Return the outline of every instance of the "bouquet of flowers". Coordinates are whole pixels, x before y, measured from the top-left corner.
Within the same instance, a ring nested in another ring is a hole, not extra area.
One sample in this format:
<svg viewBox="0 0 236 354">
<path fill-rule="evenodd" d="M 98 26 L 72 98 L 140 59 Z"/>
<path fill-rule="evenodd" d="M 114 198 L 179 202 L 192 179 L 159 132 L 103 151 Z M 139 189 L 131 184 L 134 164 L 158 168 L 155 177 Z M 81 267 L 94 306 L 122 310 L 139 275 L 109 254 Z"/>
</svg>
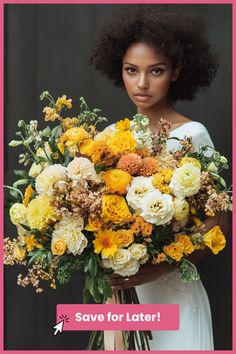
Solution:
<svg viewBox="0 0 236 354">
<path fill-rule="evenodd" d="M 220 211 L 226 211 L 231 208 L 230 190 L 219 173 L 228 166 L 227 159 L 210 147 L 202 146 L 199 152 L 194 152 L 190 136 L 179 141 L 181 148 L 174 152 L 167 152 L 166 145 L 169 138 L 170 125 L 165 119 L 160 120 L 158 133 L 150 133 L 148 117 L 137 113 L 132 120 L 125 118 L 99 132 L 96 125 L 106 120 L 99 109 L 90 110 L 84 99 L 80 97 L 80 114 L 76 117 L 63 117 L 62 113 L 72 107 L 72 100 L 63 95 L 56 100 L 46 90 L 39 98 L 49 100 L 48 106 L 43 109 L 45 121 L 58 122 L 52 130 L 49 126 L 40 131 L 36 120 L 27 123 L 22 120 L 18 122 L 17 140 L 11 141 L 9 145 L 13 147 L 23 147 L 23 151 L 19 156 L 19 161 L 25 168 L 14 171 L 18 180 L 11 186 L 6 186 L 12 199 L 7 199 L 7 205 L 12 223 L 16 225 L 18 236 L 13 239 L 8 237 L 4 239 L 4 263 L 25 265 L 28 272 L 25 276 L 19 273 L 17 283 L 22 286 L 33 285 L 37 292 L 43 292 L 39 280 L 49 280 L 51 288 L 56 289 L 56 283 L 65 284 L 70 280 L 72 273 L 80 269 L 86 273 L 86 279 L 83 292 L 83 300 L 86 304 L 91 297 L 98 303 L 103 303 L 114 294 L 109 284 L 109 274 L 114 273 L 127 278 L 137 273 L 142 266 L 148 262 L 158 266 L 162 262 L 167 262 L 178 268 L 185 282 L 200 279 L 197 270 L 187 257 L 193 252 L 209 247 L 215 255 L 225 247 L 226 240 L 219 226 L 215 226 L 206 232 L 203 221 L 206 216 L 213 216 Z M 147 349 L 149 332 L 124 332 L 124 342 L 127 349 Z M 119 302 L 124 303 L 138 303 L 137 295 L 134 289 L 119 291 Z M 103 349 L 102 333 L 93 332 L 89 348 L 91 349 L 96 338 L 99 346 Z"/>
</svg>

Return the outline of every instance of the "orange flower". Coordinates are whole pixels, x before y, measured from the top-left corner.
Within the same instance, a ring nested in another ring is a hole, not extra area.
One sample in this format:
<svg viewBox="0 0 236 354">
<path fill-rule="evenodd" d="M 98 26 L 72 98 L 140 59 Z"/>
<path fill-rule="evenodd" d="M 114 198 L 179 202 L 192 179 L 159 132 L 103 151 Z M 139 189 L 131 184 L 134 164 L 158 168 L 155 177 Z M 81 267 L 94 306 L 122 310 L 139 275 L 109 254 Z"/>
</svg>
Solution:
<svg viewBox="0 0 236 354">
<path fill-rule="evenodd" d="M 137 154 L 143 158 L 146 157 L 150 156 L 150 150 L 148 148 L 144 147 L 145 148 L 140 148 L 136 150 L 136 154 Z"/>
<path fill-rule="evenodd" d="M 65 240 L 58 240 L 51 245 L 51 249 L 53 254 L 56 255 L 60 256 L 64 254 L 66 250 L 66 244 Z"/>
<path fill-rule="evenodd" d="M 150 223 L 144 220 L 141 216 L 137 215 L 138 216 L 133 216 L 135 217 L 135 221 L 134 222 L 131 226 L 131 229 L 135 235 L 139 235 L 140 234 L 145 237 L 150 237 L 153 231 L 153 225 Z"/>
<path fill-rule="evenodd" d="M 59 150 L 63 153 L 66 146 L 68 147 L 72 147 L 81 144 L 84 140 L 85 139 L 89 138 L 89 134 L 82 128 L 78 127 L 74 127 L 67 130 L 60 138 L 58 145 Z"/>
<path fill-rule="evenodd" d="M 167 255 L 171 258 L 177 261 L 180 261 L 183 256 L 183 248 L 177 244 L 175 243 L 170 243 L 172 244 L 163 247 L 163 249 L 166 255 Z"/>
<path fill-rule="evenodd" d="M 171 179 L 173 174 L 173 170 L 171 169 L 164 169 L 157 173 L 153 176 L 152 184 L 161 192 L 167 194 L 171 193 L 171 189 L 169 186 L 170 181 L 171 183 Z"/>
<path fill-rule="evenodd" d="M 141 158 L 138 154 L 134 153 L 130 153 L 130 154 L 122 156 L 119 160 L 117 164 L 117 168 L 127 172 L 131 175 L 137 174 L 139 170 L 141 165 Z"/>
<path fill-rule="evenodd" d="M 154 175 L 155 173 L 159 171 L 160 167 L 158 162 L 157 161 L 157 160 L 152 157 L 146 157 L 142 159 L 140 168 L 139 173 L 139 175 L 146 177 Z"/>
<path fill-rule="evenodd" d="M 116 232 L 111 229 L 109 229 L 102 231 L 98 231 L 95 235 L 95 240 L 93 241 L 94 247 L 94 252 L 98 254 L 101 253 L 103 258 L 113 257 L 116 253 L 121 242 L 118 237 L 117 238 Z"/>
<path fill-rule="evenodd" d="M 176 234 L 175 239 L 175 243 L 182 247 L 183 249 L 183 253 L 187 254 L 191 254 L 194 250 L 195 249 L 193 243 L 191 241 L 189 236 L 181 234 Z"/>
<path fill-rule="evenodd" d="M 134 238 L 132 230 L 120 229 L 122 230 L 117 230 L 116 233 L 121 242 L 121 246 L 124 247 L 128 247 L 132 242 L 133 244 Z"/>
<path fill-rule="evenodd" d="M 107 170 L 103 175 L 103 178 L 106 184 L 106 185 L 111 193 L 116 193 L 124 194 L 127 192 L 126 189 L 130 182 L 131 182 L 131 178 L 132 178 L 130 174 L 124 171 L 117 169 Z"/>
<path fill-rule="evenodd" d="M 155 258 L 153 263 L 156 264 L 158 264 L 162 262 L 166 261 L 166 257 L 165 253 L 162 252 L 158 254 L 156 258 Z"/>
<path fill-rule="evenodd" d="M 88 223 L 85 228 L 85 230 L 90 231 L 92 232 L 97 231 L 102 229 L 103 223 L 101 219 L 95 219 L 89 218 Z"/>
</svg>

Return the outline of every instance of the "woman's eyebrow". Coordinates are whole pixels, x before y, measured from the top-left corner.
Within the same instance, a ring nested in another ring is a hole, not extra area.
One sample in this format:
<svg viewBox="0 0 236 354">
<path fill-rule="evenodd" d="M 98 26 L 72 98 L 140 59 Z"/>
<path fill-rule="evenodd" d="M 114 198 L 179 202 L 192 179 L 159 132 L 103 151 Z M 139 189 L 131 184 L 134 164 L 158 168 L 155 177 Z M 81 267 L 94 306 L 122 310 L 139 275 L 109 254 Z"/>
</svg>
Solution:
<svg viewBox="0 0 236 354">
<path fill-rule="evenodd" d="M 159 65 L 163 65 L 167 66 L 167 64 L 163 62 L 159 62 L 161 63 L 156 63 L 148 66 L 148 69 L 150 67 L 154 67 Z M 136 65 L 128 62 L 124 62 L 123 64 L 127 64 L 135 67 L 139 67 Z"/>
</svg>

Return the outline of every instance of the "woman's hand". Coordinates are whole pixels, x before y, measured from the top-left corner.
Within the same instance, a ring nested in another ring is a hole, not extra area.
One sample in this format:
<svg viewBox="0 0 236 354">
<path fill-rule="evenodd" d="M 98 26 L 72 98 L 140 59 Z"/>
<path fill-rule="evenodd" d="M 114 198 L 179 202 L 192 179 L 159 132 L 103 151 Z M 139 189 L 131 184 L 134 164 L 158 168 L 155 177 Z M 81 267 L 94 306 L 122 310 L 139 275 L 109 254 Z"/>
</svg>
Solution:
<svg viewBox="0 0 236 354">
<path fill-rule="evenodd" d="M 173 270 L 173 267 L 169 264 L 165 262 L 157 265 L 155 265 L 148 263 L 141 266 L 139 270 L 136 274 L 129 277 L 124 277 L 114 273 L 110 275 L 109 285 L 115 290 L 122 290 L 126 289 L 147 283 L 151 282 L 157 279 L 163 275 Z"/>
</svg>

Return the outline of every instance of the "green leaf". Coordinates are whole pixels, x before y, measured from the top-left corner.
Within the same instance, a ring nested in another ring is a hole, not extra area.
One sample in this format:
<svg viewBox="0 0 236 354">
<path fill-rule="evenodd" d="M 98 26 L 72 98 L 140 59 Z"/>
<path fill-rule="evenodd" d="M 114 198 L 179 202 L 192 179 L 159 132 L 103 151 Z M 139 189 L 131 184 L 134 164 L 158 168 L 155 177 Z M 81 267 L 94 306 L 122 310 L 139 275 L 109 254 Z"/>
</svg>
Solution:
<svg viewBox="0 0 236 354">
<path fill-rule="evenodd" d="M 24 224 L 20 224 L 26 231 L 30 231 L 31 233 L 31 228 L 28 226 Z"/>
<path fill-rule="evenodd" d="M 38 256 L 40 256 L 41 252 L 41 250 L 39 249 L 35 251 L 33 255 L 28 262 L 28 266 L 32 265 Z"/>
</svg>

